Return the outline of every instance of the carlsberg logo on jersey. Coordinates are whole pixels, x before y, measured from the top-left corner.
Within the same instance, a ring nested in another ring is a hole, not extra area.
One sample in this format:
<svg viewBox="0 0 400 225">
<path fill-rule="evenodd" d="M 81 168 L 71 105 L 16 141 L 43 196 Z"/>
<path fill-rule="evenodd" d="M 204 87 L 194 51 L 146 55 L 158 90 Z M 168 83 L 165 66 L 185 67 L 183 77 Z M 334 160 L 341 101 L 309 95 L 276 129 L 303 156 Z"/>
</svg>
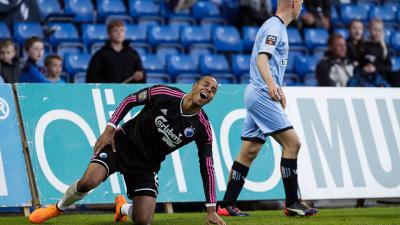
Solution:
<svg viewBox="0 0 400 225">
<path fill-rule="evenodd" d="M 172 148 L 177 147 L 175 146 L 179 144 L 183 141 L 179 138 L 183 135 L 180 132 L 177 136 L 173 131 L 174 131 L 173 128 L 169 128 L 170 125 L 165 123 L 169 121 L 166 121 L 168 120 L 164 118 L 166 117 L 160 116 L 159 116 L 155 118 L 155 123 L 157 127 L 159 132 L 163 134 L 164 136 L 162 139 L 166 144 Z"/>
</svg>

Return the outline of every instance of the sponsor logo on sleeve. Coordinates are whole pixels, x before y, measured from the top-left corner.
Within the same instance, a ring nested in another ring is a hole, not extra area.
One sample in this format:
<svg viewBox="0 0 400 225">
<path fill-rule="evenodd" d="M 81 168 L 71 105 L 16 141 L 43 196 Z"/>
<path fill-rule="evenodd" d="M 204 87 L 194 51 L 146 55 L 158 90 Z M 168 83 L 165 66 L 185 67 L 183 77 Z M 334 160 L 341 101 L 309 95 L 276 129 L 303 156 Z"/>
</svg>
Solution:
<svg viewBox="0 0 400 225">
<path fill-rule="evenodd" d="M 148 92 L 147 90 L 144 90 L 138 94 L 138 99 L 137 97 L 138 101 L 137 99 L 138 102 L 143 102 L 147 100 Z"/>
<path fill-rule="evenodd" d="M 268 45 L 276 45 L 277 37 L 272 35 L 268 35 L 266 38 L 266 42 L 264 42 Z"/>
</svg>

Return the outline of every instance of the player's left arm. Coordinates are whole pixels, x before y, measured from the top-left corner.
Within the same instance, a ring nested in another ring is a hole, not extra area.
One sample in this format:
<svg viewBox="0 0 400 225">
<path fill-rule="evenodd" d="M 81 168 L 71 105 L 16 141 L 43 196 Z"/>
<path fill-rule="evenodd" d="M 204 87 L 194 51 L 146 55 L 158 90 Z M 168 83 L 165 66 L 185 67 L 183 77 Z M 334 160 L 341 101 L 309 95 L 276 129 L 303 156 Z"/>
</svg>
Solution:
<svg viewBox="0 0 400 225">
<path fill-rule="evenodd" d="M 214 165 L 212 155 L 212 140 L 211 127 L 209 122 L 206 116 L 200 111 L 199 115 L 202 126 L 200 131 L 196 135 L 196 143 L 198 150 L 198 155 L 199 159 L 200 169 L 206 201 L 207 213 L 207 224 L 218 224 L 223 225 L 226 223 L 217 215 L 216 208 L 216 201 L 215 178 Z"/>
</svg>

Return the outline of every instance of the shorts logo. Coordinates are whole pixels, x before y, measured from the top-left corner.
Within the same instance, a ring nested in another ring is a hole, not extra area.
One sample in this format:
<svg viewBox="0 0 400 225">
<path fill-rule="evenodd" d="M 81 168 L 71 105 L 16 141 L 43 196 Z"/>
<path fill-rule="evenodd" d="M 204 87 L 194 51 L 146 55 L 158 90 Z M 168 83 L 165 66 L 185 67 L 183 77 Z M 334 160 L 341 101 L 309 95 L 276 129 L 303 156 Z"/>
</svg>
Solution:
<svg viewBox="0 0 400 225">
<path fill-rule="evenodd" d="M 141 92 L 138 94 L 138 96 L 137 101 L 139 102 L 143 102 L 147 100 L 148 92 L 149 91 L 145 90 Z"/>
<path fill-rule="evenodd" d="M 281 64 L 281 66 L 287 66 L 288 59 L 282 59 Z"/>
<path fill-rule="evenodd" d="M 265 44 L 270 45 L 276 45 L 277 37 L 272 35 L 268 35 L 266 38 L 266 40 Z"/>
<path fill-rule="evenodd" d="M 9 114 L 10 110 L 8 103 L 2 98 L 0 98 L 0 120 L 3 120 L 7 118 Z"/>
<path fill-rule="evenodd" d="M 101 153 L 100 153 L 99 157 L 102 158 L 107 158 L 107 153 L 103 153 L 105 152 Z"/>
<path fill-rule="evenodd" d="M 194 131 L 193 128 L 189 127 L 187 127 L 186 129 L 185 127 L 184 134 L 186 137 L 192 137 L 194 135 Z"/>
</svg>

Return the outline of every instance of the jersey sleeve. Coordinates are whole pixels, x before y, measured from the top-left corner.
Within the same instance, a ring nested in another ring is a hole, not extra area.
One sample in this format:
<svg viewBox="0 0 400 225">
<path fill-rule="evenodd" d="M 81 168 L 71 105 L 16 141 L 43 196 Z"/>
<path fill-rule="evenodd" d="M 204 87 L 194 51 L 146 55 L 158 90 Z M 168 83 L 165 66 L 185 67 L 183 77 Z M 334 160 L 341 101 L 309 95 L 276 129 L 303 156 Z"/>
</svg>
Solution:
<svg viewBox="0 0 400 225">
<path fill-rule="evenodd" d="M 108 123 L 108 125 L 112 126 L 115 128 L 127 113 L 135 106 L 147 104 L 151 99 L 150 94 L 152 86 L 151 88 L 145 88 L 133 93 L 129 95 L 121 102 L 112 115 Z"/>
<path fill-rule="evenodd" d="M 214 165 L 212 155 L 212 136 L 211 127 L 209 122 L 206 116 L 201 112 L 199 113 L 200 122 L 202 126 L 200 131 L 196 137 L 196 143 L 198 150 L 198 154 L 200 167 L 200 171 L 203 183 L 204 192 L 206 200 L 206 206 L 209 207 L 216 206 L 216 199 L 215 180 L 215 176 Z"/>
<path fill-rule="evenodd" d="M 140 105 L 145 105 L 150 104 L 158 99 L 162 98 L 175 97 L 183 97 L 184 93 L 164 85 L 156 85 L 151 87 L 142 89 L 137 92 L 131 94 L 124 99 L 117 108 L 109 120 L 108 125 L 112 126 L 115 128 L 127 113 L 134 107 Z"/>
<path fill-rule="evenodd" d="M 274 20 L 270 20 L 269 23 L 264 26 L 263 31 L 261 34 L 261 41 L 259 50 L 258 54 L 266 54 L 270 57 L 274 53 L 277 46 L 280 41 L 281 41 L 282 37 L 282 27 L 280 23 L 280 21 Z"/>
</svg>

